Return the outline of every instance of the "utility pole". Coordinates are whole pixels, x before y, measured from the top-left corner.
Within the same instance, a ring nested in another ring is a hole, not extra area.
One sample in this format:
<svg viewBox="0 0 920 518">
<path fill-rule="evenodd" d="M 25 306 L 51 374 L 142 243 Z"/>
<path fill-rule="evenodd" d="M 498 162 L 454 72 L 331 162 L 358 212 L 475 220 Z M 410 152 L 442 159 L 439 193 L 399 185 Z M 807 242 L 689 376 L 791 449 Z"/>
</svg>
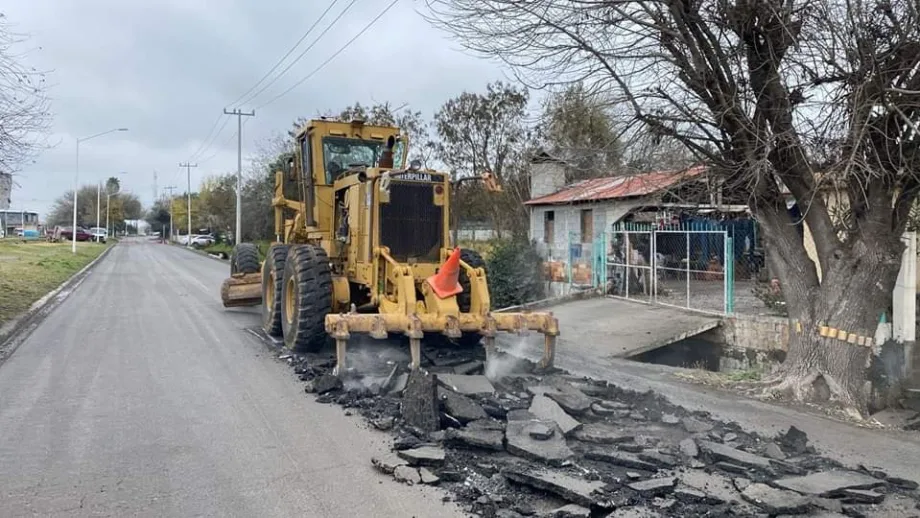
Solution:
<svg viewBox="0 0 920 518">
<path fill-rule="evenodd" d="M 169 191 L 169 209 L 170 217 L 169 230 L 169 234 L 167 237 L 167 242 L 170 242 L 173 235 L 173 211 L 172 207 L 173 201 L 173 191 L 178 187 L 174 186 L 167 186 L 163 189 Z"/>
<path fill-rule="evenodd" d="M 189 247 L 191 246 L 191 200 L 190 177 L 190 168 L 199 166 L 196 164 L 191 164 L 187 162 L 185 163 L 180 163 L 179 166 L 187 169 L 187 241 L 186 245 Z"/>
<path fill-rule="evenodd" d="M 255 116 L 254 110 L 248 113 L 242 112 L 238 107 L 229 112 L 226 108 L 222 111 L 228 115 L 236 115 L 238 119 L 238 167 L 237 176 L 236 199 L 235 244 L 241 243 L 241 187 L 242 189 L 241 164 L 242 121 L 242 116 Z"/>
<path fill-rule="evenodd" d="M 158 197 L 158 177 L 157 172 L 158 171 L 154 170 L 153 175 L 153 197 L 152 199 L 154 203 L 155 203 Z"/>
</svg>

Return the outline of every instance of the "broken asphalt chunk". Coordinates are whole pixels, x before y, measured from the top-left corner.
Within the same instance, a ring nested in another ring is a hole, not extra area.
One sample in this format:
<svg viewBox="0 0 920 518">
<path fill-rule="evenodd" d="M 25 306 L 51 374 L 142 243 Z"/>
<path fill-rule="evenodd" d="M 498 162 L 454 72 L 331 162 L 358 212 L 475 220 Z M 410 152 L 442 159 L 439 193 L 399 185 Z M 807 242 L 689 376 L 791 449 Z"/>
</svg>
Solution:
<svg viewBox="0 0 920 518">
<path fill-rule="evenodd" d="M 490 396 L 494 394 L 495 390 L 490 381 L 483 375 L 469 375 L 447 374 L 442 374 L 438 376 L 438 381 L 448 388 L 460 394 L 468 396 Z"/>
<path fill-rule="evenodd" d="M 393 453 L 387 453 L 382 455 L 373 457 L 372 460 L 372 465 L 380 471 L 386 474 L 393 474 L 395 469 L 398 467 L 407 465 L 407 461 L 403 460 Z"/>
<path fill-rule="evenodd" d="M 781 435 L 777 436 L 777 441 L 785 450 L 790 452 L 794 455 L 800 455 L 806 453 L 807 449 L 807 434 L 794 426 L 790 426 L 786 433 Z"/>
<path fill-rule="evenodd" d="M 504 451 L 504 433 L 501 429 L 497 430 L 481 429 L 468 427 L 464 428 L 447 430 L 445 434 L 445 440 L 452 445 L 457 445 L 472 448 L 479 448 L 497 451 Z"/>
<path fill-rule="evenodd" d="M 505 433 L 506 443 L 506 450 L 513 455 L 548 464 L 557 466 L 572 457 L 573 453 L 566 444 L 565 439 L 555 423 L 551 421 L 514 421 L 507 424 Z M 555 430 L 547 439 L 536 439 L 531 436 L 531 430 L 536 427 L 541 430 L 547 428 Z"/>
<path fill-rule="evenodd" d="M 575 504 L 569 504 L 551 511 L 544 516 L 551 518 L 590 518 L 592 512 L 588 508 Z"/>
<path fill-rule="evenodd" d="M 483 362 L 476 360 L 466 362 L 456 366 L 453 369 L 455 374 L 464 375 L 470 375 L 482 372 L 483 368 Z"/>
<path fill-rule="evenodd" d="M 657 472 L 658 469 L 656 465 L 642 460 L 635 455 L 627 452 L 611 451 L 599 449 L 595 449 L 585 452 L 585 457 L 589 459 L 629 468 L 652 472 Z"/>
<path fill-rule="evenodd" d="M 661 468 L 672 468 L 678 466 L 678 461 L 675 457 L 661 453 L 655 450 L 647 450 L 638 454 L 638 458 L 643 461 L 651 463 Z"/>
<path fill-rule="evenodd" d="M 463 395 L 444 389 L 440 389 L 438 393 L 448 413 L 458 421 L 463 424 L 488 417 L 485 411 L 473 400 Z"/>
<path fill-rule="evenodd" d="M 884 499 L 886 495 L 871 490 L 847 489 L 842 491 L 841 495 L 846 503 L 863 504 L 880 504 Z"/>
<path fill-rule="evenodd" d="M 726 462 L 732 464 L 748 468 L 766 470 L 771 467 L 771 463 L 770 459 L 756 455 L 728 446 L 709 441 L 700 441 L 699 446 L 702 450 L 710 454 L 714 459 Z"/>
<path fill-rule="evenodd" d="M 769 458 L 776 460 L 785 460 L 786 456 L 784 452 L 776 444 L 771 442 L 772 443 L 768 443 L 764 451 L 764 455 Z"/>
<path fill-rule="evenodd" d="M 342 387 L 342 381 L 336 376 L 329 374 L 323 374 L 312 381 L 314 392 L 321 395 L 334 390 L 341 389 Z"/>
<path fill-rule="evenodd" d="M 643 481 L 631 483 L 626 486 L 631 489 L 638 492 L 644 497 L 649 498 L 669 493 L 673 490 L 677 482 L 677 478 L 673 477 L 666 477 L 662 478 L 655 478 Z"/>
<path fill-rule="evenodd" d="M 900 488 L 908 490 L 916 490 L 920 485 L 915 481 L 897 477 L 888 477 L 886 480 L 888 483 Z"/>
<path fill-rule="evenodd" d="M 867 475 L 853 471 L 837 470 L 831 470 L 803 476 L 787 478 L 777 480 L 773 483 L 782 488 L 792 490 L 802 494 L 820 496 L 833 496 L 842 492 L 847 489 L 870 489 L 884 485 L 883 481 Z"/>
<path fill-rule="evenodd" d="M 399 466 L 394 470 L 393 475 L 396 480 L 410 485 L 417 484 L 421 482 L 419 471 L 413 467 L 405 466 Z"/>
<path fill-rule="evenodd" d="M 435 446 L 423 446 L 417 448 L 399 451 L 397 454 L 408 462 L 411 466 L 438 466 L 443 464 L 445 460 L 445 453 L 443 449 Z"/>
<path fill-rule="evenodd" d="M 590 423 L 584 425 L 573 434 L 574 438 L 580 441 L 598 444 L 613 444 L 634 441 L 634 436 L 625 433 L 611 426 L 597 423 Z"/>
<path fill-rule="evenodd" d="M 422 484 L 431 485 L 435 485 L 440 482 L 440 478 L 436 475 L 426 468 L 420 468 L 418 471 L 420 478 Z"/>
<path fill-rule="evenodd" d="M 437 376 L 424 374 L 420 371 L 414 371 L 410 373 L 407 385 L 402 397 L 401 406 L 402 417 L 408 425 L 416 427 L 427 432 L 437 431 L 440 426 L 440 416 L 438 408 L 437 391 Z"/>
<path fill-rule="evenodd" d="M 548 440 L 554 435 L 556 426 L 549 426 L 549 425 L 537 422 L 530 426 L 527 431 L 532 438 L 538 440 Z"/>
<path fill-rule="evenodd" d="M 589 508 L 599 502 L 598 496 L 593 493 L 603 488 L 605 484 L 600 481 L 588 481 L 561 473 L 535 470 L 509 470 L 502 474 L 510 481 L 517 484 L 523 485 L 554 494 L 567 501 Z"/>
<path fill-rule="evenodd" d="M 663 414 L 661 420 L 663 424 L 671 425 L 675 425 L 680 423 L 680 419 L 676 416 L 672 414 Z"/>
<path fill-rule="evenodd" d="M 580 422 L 576 420 L 569 415 L 554 401 L 545 396 L 535 396 L 528 411 L 538 419 L 553 421 L 558 425 L 564 435 L 568 435 L 575 430 L 582 426 Z"/>
<path fill-rule="evenodd" d="M 692 458 L 696 458 L 699 454 L 699 449 L 695 441 L 691 437 L 683 440 L 679 443 L 679 447 L 681 454 L 687 457 Z"/>
<path fill-rule="evenodd" d="M 389 430 L 393 427 L 395 422 L 395 417 L 390 416 L 377 419 L 371 421 L 372 425 L 379 430 L 385 431 Z"/>
<path fill-rule="evenodd" d="M 695 434 L 696 433 L 705 433 L 710 431 L 713 429 L 713 425 L 696 419 L 691 417 L 686 417 L 681 420 L 681 422 L 684 428 L 687 432 Z"/>
<path fill-rule="evenodd" d="M 791 491 L 774 488 L 762 483 L 751 483 L 741 494 L 742 498 L 748 502 L 757 506 L 772 514 L 798 514 L 806 511 L 810 504 L 810 499 Z"/>
<path fill-rule="evenodd" d="M 548 392 L 544 395 L 554 401 L 568 413 L 572 415 L 581 415 L 587 412 L 591 407 L 593 400 L 580 391 L 571 387 L 567 387 L 559 392 Z"/>
</svg>

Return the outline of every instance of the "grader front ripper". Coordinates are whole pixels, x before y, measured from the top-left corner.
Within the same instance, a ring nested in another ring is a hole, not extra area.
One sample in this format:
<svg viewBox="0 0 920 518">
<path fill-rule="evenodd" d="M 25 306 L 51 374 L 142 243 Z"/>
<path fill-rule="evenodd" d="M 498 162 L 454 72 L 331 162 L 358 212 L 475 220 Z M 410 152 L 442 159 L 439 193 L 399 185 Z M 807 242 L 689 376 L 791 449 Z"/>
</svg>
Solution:
<svg viewBox="0 0 920 518">
<path fill-rule="evenodd" d="M 553 366 L 558 322 L 550 312 L 492 313 L 484 260 L 472 249 L 449 248 L 450 237 L 451 183 L 446 173 L 421 168 L 417 162 L 406 168 L 407 142 L 397 127 L 369 125 L 360 120 L 345 122 L 321 119 L 308 121 L 296 134 L 294 150 L 282 171 L 276 172 L 273 203 L 276 240 L 260 264 L 257 246 L 245 242 L 235 246 L 231 258 L 231 275 L 221 286 L 224 307 L 262 305 L 262 329 L 271 336 L 281 336 L 289 349 L 312 351 L 322 347 L 330 335 L 336 345 L 337 376 L 346 371 L 346 345 L 351 333 L 366 333 L 379 340 L 399 333 L 409 338 L 412 370 L 419 368 L 421 342 L 427 333 L 445 337 L 463 347 L 483 341 L 489 361 L 494 355 L 496 332 L 540 332 L 546 337 L 541 367 Z M 489 173 L 481 177 L 488 190 L 501 190 Z"/>
</svg>

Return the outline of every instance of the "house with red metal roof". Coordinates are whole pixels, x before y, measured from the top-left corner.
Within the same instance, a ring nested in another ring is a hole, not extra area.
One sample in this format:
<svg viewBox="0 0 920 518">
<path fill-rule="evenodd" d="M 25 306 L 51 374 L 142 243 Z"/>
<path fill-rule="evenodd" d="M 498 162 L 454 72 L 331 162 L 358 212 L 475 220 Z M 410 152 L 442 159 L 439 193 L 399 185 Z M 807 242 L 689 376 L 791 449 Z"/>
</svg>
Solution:
<svg viewBox="0 0 920 518">
<path fill-rule="evenodd" d="M 592 255 L 608 253 L 603 250 L 593 250 L 605 240 L 598 238 L 608 233 L 617 225 L 625 222 L 638 223 L 659 227 L 685 221 L 687 217 L 707 221 L 740 216 L 744 217 L 749 213 L 747 205 L 734 205 L 726 203 L 720 190 L 706 173 L 706 166 L 699 165 L 680 170 L 618 174 L 566 183 L 567 164 L 543 152 L 531 159 L 531 199 L 525 202 L 530 212 L 530 237 L 547 260 L 550 279 L 580 285 L 591 285 Z"/>
</svg>

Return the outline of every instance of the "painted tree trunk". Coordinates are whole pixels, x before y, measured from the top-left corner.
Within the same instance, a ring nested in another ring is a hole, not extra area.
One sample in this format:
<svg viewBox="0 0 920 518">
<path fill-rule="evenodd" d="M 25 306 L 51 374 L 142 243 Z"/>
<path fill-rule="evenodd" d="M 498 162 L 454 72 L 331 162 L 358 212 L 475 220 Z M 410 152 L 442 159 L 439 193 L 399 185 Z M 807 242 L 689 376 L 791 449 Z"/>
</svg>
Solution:
<svg viewBox="0 0 920 518">
<path fill-rule="evenodd" d="M 771 245 L 770 266 L 780 281 L 785 295 L 791 326 L 789 346 L 786 359 L 774 379 L 775 385 L 768 390 L 802 401 L 832 401 L 850 411 L 865 415 L 867 409 L 866 372 L 880 315 L 890 307 L 894 285 L 900 268 L 903 245 L 898 237 L 862 237 L 835 250 L 822 265 L 822 275 L 819 281 L 814 262 L 808 258 L 802 241 L 795 232 L 788 232 L 788 219 L 784 229 L 769 228 L 776 223 L 764 217 L 767 242 Z"/>
</svg>

